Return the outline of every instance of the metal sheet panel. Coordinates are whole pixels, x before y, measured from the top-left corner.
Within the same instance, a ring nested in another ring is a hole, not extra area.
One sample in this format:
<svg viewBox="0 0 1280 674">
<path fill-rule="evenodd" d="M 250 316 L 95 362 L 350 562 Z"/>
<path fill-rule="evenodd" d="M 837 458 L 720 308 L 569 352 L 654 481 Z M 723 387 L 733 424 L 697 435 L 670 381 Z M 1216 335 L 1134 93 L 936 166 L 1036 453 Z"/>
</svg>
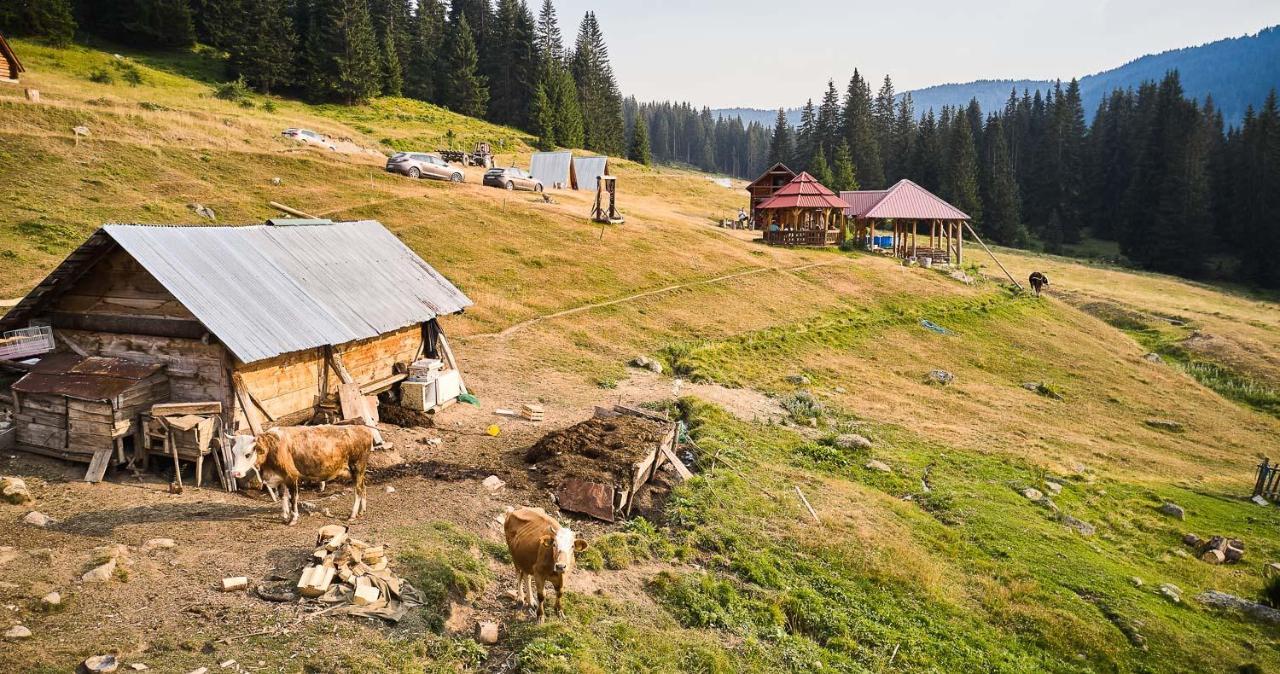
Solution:
<svg viewBox="0 0 1280 674">
<path fill-rule="evenodd" d="M 845 209 L 845 216 L 861 217 L 883 198 L 887 192 L 886 190 L 862 190 L 858 191 L 840 191 L 840 198 L 850 206 Z"/>
<path fill-rule="evenodd" d="M 570 177 L 573 158 L 571 152 L 565 151 L 563 152 L 541 152 L 532 154 L 530 173 L 534 178 L 542 182 L 545 189 L 577 189 L 576 185 L 571 184 Z"/>
<path fill-rule="evenodd" d="M 886 195 L 867 212 L 862 217 L 881 219 L 968 220 L 969 216 L 952 205 L 911 181 L 903 179 L 888 190 Z"/>
<path fill-rule="evenodd" d="M 597 189 L 597 180 L 599 176 L 608 175 L 607 171 L 608 157 L 604 156 L 595 156 L 593 157 L 576 157 L 572 160 L 576 179 L 579 189 L 593 190 Z"/>
<path fill-rule="evenodd" d="M 469 307 L 471 301 L 378 222 L 362 221 L 309 226 L 183 227 L 130 225 L 106 225 L 103 230 L 124 248 L 243 362 L 253 362 L 293 351 L 366 339 Z"/>
</svg>

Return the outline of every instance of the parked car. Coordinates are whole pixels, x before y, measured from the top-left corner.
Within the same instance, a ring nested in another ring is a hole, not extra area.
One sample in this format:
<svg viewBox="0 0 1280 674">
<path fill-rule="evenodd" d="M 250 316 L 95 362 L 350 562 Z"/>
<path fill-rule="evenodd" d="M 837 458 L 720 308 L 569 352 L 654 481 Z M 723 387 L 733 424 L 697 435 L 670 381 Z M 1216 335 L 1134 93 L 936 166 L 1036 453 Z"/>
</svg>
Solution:
<svg viewBox="0 0 1280 674">
<path fill-rule="evenodd" d="M 332 151 L 336 151 L 338 146 L 325 136 L 310 130 L 294 128 L 287 128 L 282 133 L 283 136 L 293 139 L 306 144 L 316 145 L 327 148 Z"/>
<path fill-rule="evenodd" d="M 463 182 L 465 177 L 461 169 L 452 166 L 439 156 L 433 154 L 401 152 L 390 157 L 386 164 L 386 171 L 406 175 L 412 178 L 431 178 L 450 181 L 456 183 Z"/>
<path fill-rule="evenodd" d="M 482 183 L 486 186 L 498 187 L 510 190 L 526 190 L 538 192 L 542 192 L 544 188 L 542 183 L 521 169 L 514 167 L 494 168 L 487 171 L 484 176 Z"/>
</svg>

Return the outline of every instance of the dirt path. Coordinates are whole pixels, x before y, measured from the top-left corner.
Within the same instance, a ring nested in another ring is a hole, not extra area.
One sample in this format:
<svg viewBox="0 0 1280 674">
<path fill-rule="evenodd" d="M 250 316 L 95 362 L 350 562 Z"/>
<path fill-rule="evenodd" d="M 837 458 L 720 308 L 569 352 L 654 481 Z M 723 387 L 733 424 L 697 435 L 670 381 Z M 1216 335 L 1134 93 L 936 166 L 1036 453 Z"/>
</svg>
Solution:
<svg viewBox="0 0 1280 674">
<path fill-rule="evenodd" d="M 671 285 L 611 300 L 587 304 L 528 319 L 512 325 L 498 332 L 482 333 L 467 336 L 468 339 L 485 338 L 503 338 L 539 322 L 624 303 L 687 288 L 713 284 L 766 272 L 791 273 L 813 268 L 838 264 L 844 260 L 832 260 L 789 267 L 758 267 L 706 279 Z"/>
</svg>

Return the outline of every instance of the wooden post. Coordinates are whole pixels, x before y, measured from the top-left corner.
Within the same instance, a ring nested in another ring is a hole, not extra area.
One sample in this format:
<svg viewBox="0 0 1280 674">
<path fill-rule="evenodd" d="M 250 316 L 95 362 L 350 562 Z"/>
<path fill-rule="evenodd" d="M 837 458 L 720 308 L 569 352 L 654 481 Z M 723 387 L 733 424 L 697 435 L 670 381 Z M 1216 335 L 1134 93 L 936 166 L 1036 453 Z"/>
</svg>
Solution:
<svg viewBox="0 0 1280 674">
<path fill-rule="evenodd" d="M 1258 467 L 1258 473 L 1253 494 L 1255 496 L 1261 495 L 1263 491 L 1265 482 L 1269 474 L 1269 458 L 1264 457 L 1261 464 Z"/>
<path fill-rule="evenodd" d="M 1025 290 L 1012 275 L 1008 271 L 990 250 L 972 228 L 967 221 L 962 221 L 964 225 L 983 248 L 987 252 L 1020 292 Z"/>
</svg>

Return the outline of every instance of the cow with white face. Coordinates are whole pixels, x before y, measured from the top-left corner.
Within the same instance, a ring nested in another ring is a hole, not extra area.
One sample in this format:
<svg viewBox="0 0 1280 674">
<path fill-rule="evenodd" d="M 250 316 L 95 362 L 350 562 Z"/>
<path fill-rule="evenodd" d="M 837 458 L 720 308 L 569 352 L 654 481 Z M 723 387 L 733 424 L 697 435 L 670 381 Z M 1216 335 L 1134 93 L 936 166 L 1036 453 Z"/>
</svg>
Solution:
<svg viewBox="0 0 1280 674">
<path fill-rule="evenodd" d="M 521 605 L 529 605 L 541 623 L 544 619 L 545 583 L 550 580 L 556 592 L 555 611 L 560 618 L 565 617 L 561 605 L 564 576 L 574 567 L 576 554 L 589 547 L 586 541 L 578 537 L 570 528 L 562 526 L 542 509 L 525 507 L 518 509 L 508 509 L 504 519 L 504 528 L 508 547 L 518 574 L 517 589 Z"/>
<path fill-rule="evenodd" d="M 353 425 L 349 426 L 313 426 L 277 427 L 258 435 L 227 435 L 227 441 L 232 447 L 234 462 L 230 472 L 233 478 L 243 478 L 256 469 L 269 487 L 282 489 L 282 515 L 285 522 L 293 526 L 299 520 L 300 486 L 301 481 L 322 482 L 350 476 L 355 484 L 355 498 L 351 515 L 353 520 L 367 508 L 365 476 L 369 454 L 381 439 L 376 429 Z"/>
</svg>

